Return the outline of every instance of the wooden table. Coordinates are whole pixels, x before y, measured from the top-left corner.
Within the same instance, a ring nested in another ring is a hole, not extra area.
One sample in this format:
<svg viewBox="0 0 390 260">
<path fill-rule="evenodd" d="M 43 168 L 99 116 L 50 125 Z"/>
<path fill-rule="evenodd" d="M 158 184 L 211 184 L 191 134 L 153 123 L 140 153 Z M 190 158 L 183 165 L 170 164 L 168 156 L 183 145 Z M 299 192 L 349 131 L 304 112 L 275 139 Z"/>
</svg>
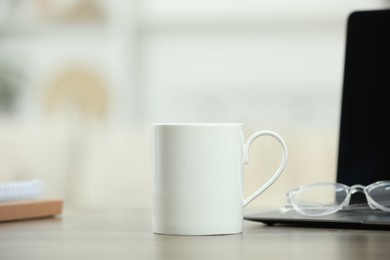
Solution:
<svg viewBox="0 0 390 260">
<path fill-rule="evenodd" d="M 65 259 L 102 259 L 106 260 L 127 259 L 141 260 L 146 259 L 212 259 L 216 260 L 239 259 L 300 259 L 328 259 L 390 259 L 390 231 L 351 230 L 266 226 L 258 223 L 245 221 L 243 234 L 236 235 L 212 236 L 170 236 L 156 235 L 152 233 L 150 209 L 71 210 L 66 208 L 60 217 L 54 218 L 2 223 L 0 225 L 0 260 L 7 260 L 20 259 L 26 260 Z"/>
</svg>

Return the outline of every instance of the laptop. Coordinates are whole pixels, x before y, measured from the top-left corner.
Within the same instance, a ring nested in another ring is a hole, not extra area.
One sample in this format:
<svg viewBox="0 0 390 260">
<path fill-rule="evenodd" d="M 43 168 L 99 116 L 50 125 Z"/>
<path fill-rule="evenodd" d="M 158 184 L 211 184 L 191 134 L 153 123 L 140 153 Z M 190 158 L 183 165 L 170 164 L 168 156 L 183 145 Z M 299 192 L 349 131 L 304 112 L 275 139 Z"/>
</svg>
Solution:
<svg viewBox="0 0 390 260">
<path fill-rule="evenodd" d="M 338 155 L 336 181 L 350 186 L 355 184 L 368 185 L 380 180 L 390 180 L 390 48 L 390 9 L 388 10 L 370 10 L 353 12 L 348 17 L 344 66 L 344 73 L 339 134 Z M 304 216 L 292 210 L 283 213 L 279 210 L 255 213 L 245 215 L 244 219 L 264 223 L 268 225 L 286 225 L 343 228 L 390 229 L 390 213 L 377 210 L 371 210 L 366 203 L 365 194 L 355 193 L 351 199 L 351 208 L 328 215 L 319 217 L 310 217 Z M 366 205 L 359 209 L 352 209 L 356 204 Z"/>
</svg>

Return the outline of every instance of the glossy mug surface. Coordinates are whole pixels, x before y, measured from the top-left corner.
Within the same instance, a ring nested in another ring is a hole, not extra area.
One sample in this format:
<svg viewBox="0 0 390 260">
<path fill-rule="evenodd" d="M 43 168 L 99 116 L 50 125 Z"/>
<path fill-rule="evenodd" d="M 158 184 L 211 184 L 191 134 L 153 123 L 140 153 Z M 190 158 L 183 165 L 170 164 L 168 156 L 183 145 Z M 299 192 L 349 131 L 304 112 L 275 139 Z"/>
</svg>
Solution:
<svg viewBox="0 0 390 260">
<path fill-rule="evenodd" d="M 243 130 L 243 124 L 234 123 L 230 124 L 152 124 L 152 216 L 153 232 L 158 234 L 181 235 L 212 235 L 241 233 L 243 225 L 243 208 L 265 190 L 279 177 L 286 165 L 288 155 L 286 142 L 276 133 L 271 131 L 263 131 L 255 132 L 245 141 Z M 250 146 L 255 139 L 262 136 L 270 136 L 276 139 L 282 147 L 282 158 L 279 166 L 271 178 L 262 186 L 246 199 L 243 198 L 243 165 L 248 162 L 248 154 Z"/>
</svg>

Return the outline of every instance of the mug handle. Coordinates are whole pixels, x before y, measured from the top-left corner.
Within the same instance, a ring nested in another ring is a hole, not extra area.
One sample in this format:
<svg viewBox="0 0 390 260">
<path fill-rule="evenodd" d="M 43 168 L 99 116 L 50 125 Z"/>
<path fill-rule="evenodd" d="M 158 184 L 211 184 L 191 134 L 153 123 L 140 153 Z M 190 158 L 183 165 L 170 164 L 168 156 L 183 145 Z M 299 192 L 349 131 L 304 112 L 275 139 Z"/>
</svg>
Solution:
<svg viewBox="0 0 390 260">
<path fill-rule="evenodd" d="M 244 164 L 249 164 L 249 150 L 251 145 L 257 137 L 266 136 L 270 136 L 277 140 L 281 145 L 283 150 L 281 163 L 279 165 L 276 171 L 270 179 L 263 185 L 247 198 L 243 202 L 244 207 L 247 205 L 262 193 L 274 183 L 278 178 L 280 176 L 286 165 L 288 156 L 288 151 L 287 146 L 285 142 L 281 136 L 274 132 L 266 130 L 256 132 L 249 137 L 244 145 Z"/>
</svg>

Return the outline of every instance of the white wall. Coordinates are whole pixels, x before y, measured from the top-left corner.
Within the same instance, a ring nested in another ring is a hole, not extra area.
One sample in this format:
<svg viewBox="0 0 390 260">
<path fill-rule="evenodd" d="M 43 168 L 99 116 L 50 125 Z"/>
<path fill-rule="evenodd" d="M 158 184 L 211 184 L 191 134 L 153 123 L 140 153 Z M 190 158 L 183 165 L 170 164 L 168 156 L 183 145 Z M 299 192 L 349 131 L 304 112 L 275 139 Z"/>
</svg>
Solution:
<svg viewBox="0 0 390 260">
<path fill-rule="evenodd" d="M 278 182 L 251 206 L 283 205 L 285 192 L 290 188 L 309 182 L 334 180 L 337 152 L 337 141 L 344 55 L 346 20 L 349 13 L 355 10 L 389 7 L 390 2 L 383 0 L 336 1 L 288 0 L 266 1 L 149 1 L 131 1 L 117 0 L 102 3 L 108 17 L 102 22 L 82 22 L 59 24 L 25 15 L 16 16 L 17 23 L 4 19 L 0 20 L 0 54 L 22 57 L 27 79 L 18 112 L 11 118 L 5 117 L 0 124 L 3 147 L 14 147 L 15 159 L 4 159 L 0 181 L 38 177 L 47 180 L 49 196 L 63 196 L 69 206 L 150 206 L 150 152 L 149 123 L 156 122 L 246 122 L 246 135 L 258 129 L 270 129 L 279 132 L 286 140 L 290 149 L 290 159 L 285 173 Z M 48 85 L 57 72 L 74 64 L 86 66 L 106 81 L 109 108 L 103 122 L 90 124 L 71 114 L 50 121 L 44 105 Z M 254 190 L 257 185 L 265 180 L 278 162 L 279 148 L 271 141 L 265 140 L 254 147 L 251 165 L 246 167 L 246 195 Z M 25 161 L 24 174 L 15 174 L 17 161 Z"/>
</svg>

